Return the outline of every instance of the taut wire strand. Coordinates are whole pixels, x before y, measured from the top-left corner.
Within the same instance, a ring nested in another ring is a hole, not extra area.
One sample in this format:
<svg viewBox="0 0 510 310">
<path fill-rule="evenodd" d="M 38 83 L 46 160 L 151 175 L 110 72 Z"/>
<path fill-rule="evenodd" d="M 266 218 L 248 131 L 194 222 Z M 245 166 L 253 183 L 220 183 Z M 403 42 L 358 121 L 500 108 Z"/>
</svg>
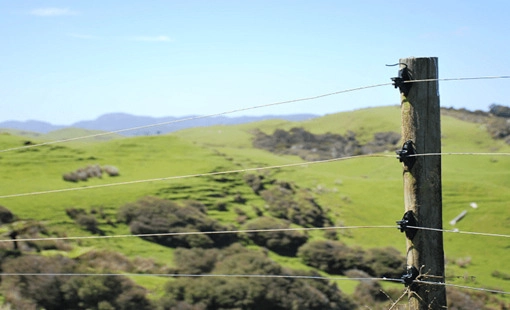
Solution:
<svg viewBox="0 0 510 310">
<path fill-rule="evenodd" d="M 356 226 L 341 226 L 319 227 L 307 227 L 285 228 L 262 229 L 240 230 L 210 231 L 171 232 L 163 233 L 137 234 L 112 235 L 98 236 L 87 236 L 65 237 L 54 237 L 11 239 L 0 240 L 0 243 L 46 241 L 80 240 L 87 239 L 111 239 L 115 238 L 146 237 L 171 236 L 194 235 L 230 234 L 241 233 L 259 233 L 272 232 L 295 231 L 331 230 L 364 229 L 388 229 L 386 228 L 397 229 L 401 227 L 393 225 L 358 225 Z M 510 238 L 510 235 L 476 232 L 438 229 L 413 226 L 406 226 L 409 228 L 424 230 L 438 231 L 450 233 L 464 234 L 485 236 Z"/>
<path fill-rule="evenodd" d="M 29 242 L 40 241 L 74 240 L 91 239 L 109 239 L 118 238 L 141 237 L 171 236 L 194 235 L 230 234 L 241 233 L 258 233 L 271 232 L 294 231 L 330 230 L 351 229 L 373 229 L 390 228 L 394 229 L 398 226 L 391 226 L 387 225 L 375 226 L 363 225 L 365 226 L 342 226 L 320 227 L 308 227 L 286 228 L 262 229 L 240 230 L 210 231 L 201 232 L 203 231 L 177 232 L 160 233 L 140 234 L 111 235 L 99 236 L 88 236 L 66 237 L 55 237 L 33 238 L 22 238 L 0 240 L 0 243 L 5 242 L 24 242 L 31 241 Z"/>
<path fill-rule="evenodd" d="M 313 100 L 325 97 L 351 92 L 384 86 L 392 85 L 392 83 L 387 83 L 377 84 L 353 88 L 338 91 L 314 96 L 284 101 L 277 102 L 242 108 L 232 110 L 223 112 L 199 116 L 195 116 L 171 121 L 122 129 L 118 130 L 95 134 L 71 138 L 57 140 L 25 146 L 17 147 L 0 150 L 0 153 L 47 145 L 73 141 L 84 139 L 92 138 L 114 134 L 143 129 L 168 125 L 189 121 L 214 117 L 261 108 L 298 102 Z"/>
<path fill-rule="evenodd" d="M 280 165 L 260 167 L 241 169 L 226 171 L 203 173 L 157 178 L 138 180 L 114 183 L 105 184 L 80 187 L 51 190 L 16 194 L 2 195 L 1 194 L 0 199 L 18 197 L 38 195 L 84 190 L 125 185 L 127 185 L 159 181 L 165 181 L 190 178 L 212 176 L 218 175 L 239 173 L 255 171 L 260 171 L 274 169 L 294 167 L 305 166 L 340 161 L 358 158 L 377 157 L 395 157 L 391 155 L 377 154 L 367 154 L 363 155 L 357 155 L 331 159 L 316 161 L 312 161 Z"/>
<path fill-rule="evenodd" d="M 486 236 L 497 237 L 510 238 L 510 235 L 502 234 L 489 233 L 477 232 L 464 231 L 456 230 L 449 230 L 434 228 L 423 227 L 413 226 L 408 226 L 406 227 L 414 229 L 423 230 L 434 231 L 451 233 L 462 234 L 477 235 Z"/>
</svg>

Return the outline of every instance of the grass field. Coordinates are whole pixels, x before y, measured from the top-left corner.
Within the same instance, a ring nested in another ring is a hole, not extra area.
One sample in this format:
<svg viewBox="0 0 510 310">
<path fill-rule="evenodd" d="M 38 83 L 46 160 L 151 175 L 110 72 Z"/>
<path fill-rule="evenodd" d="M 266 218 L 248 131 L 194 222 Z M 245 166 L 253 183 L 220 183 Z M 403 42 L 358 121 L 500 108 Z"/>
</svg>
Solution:
<svg viewBox="0 0 510 310">
<path fill-rule="evenodd" d="M 242 180 L 243 172 L 219 176 L 196 176 L 205 173 L 299 163 L 303 162 L 298 156 L 281 156 L 251 147 L 252 134 L 257 128 L 269 134 L 278 128 L 302 127 L 316 134 L 329 132 L 343 134 L 349 130 L 355 132 L 360 142 L 370 141 L 375 131 L 400 131 L 400 111 L 398 107 L 382 107 L 329 115 L 299 123 L 275 120 L 232 126 L 218 126 L 188 129 L 170 135 L 79 141 L 42 146 L 0 153 L 0 205 L 5 206 L 23 221 L 33 220 L 42 221 L 54 234 L 70 236 L 86 236 L 90 234 L 76 225 L 66 214 L 66 208 L 100 209 L 106 216 L 99 227 L 108 235 L 122 235 L 131 233 L 126 225 L 109 226 L 106 220 L 115 220 L 118 208 L 149 194 L 173 200 L 194 199 L 202 201 L 210 208 L 209 215 L 222 222 L 239 226 L 236 221 L 236 208 L 249 215 L 253 213 L 253 206 L 264 207 L 264 201 L 253 193 Z M 372 225 L 394 225 L 404 214 L 401 163 L 393 156 L 350 159 L 327 163 L 274 169 L 266 171 L 272 178 L 294 182 L 300 187 L 310 189 L 320 204 L 327 209 L 335 224 L 341 226 Z M 510 235 L 510 216 L 508 212 L 510 197 L 510 157 L 491 155 L 444 155 L 442 159 L 444 228 L 451 229 L 449 221 L 463 210 L 468 210 L 467 216 L 454 227 L 463 231 L 483 232 Z M 508 238 L 480 236 L 444 233 L 447 282 L 510 291 L 510 281 L 492 276 L 495 271 L 509 273 L 510 267 Z M 502 142 L 491 139 L 483 126 L 444 116 L 442 122 L 442 152 L 510 152 L 510 147 Z M 88 239 L 73 243 L 74 250 L 65 255 L 75 255 L 97 247 L 120 252 L 129 257 L 151 258 L 158 263 L 173 266 L 173 250 L 138 238 L 127 237 L 111 239 Z M 392 246 L 405 253 L 405 235 L 393 229 L 356 229 L 339 231 L 340 239 L 348 244 L 365 248 Z M 120 176 L 71 183 L 62 181 L 62 174 L 93 164 L 118 166 Z M 28 138 L 10 134 L 0 134 L 0 150 L 21 146 Z M 271 258 L 283 265 L 296 269 L 310 269 L 297 258 L 284 257 L 271 253 Z M 135 278 L 137 282 L 157 292 L 164 279 L 146 277 Z M 60 132 L 46 137 L 32 137 L 33 142 L 70 137 L 68 133 Z M 339 287 L 349 293 L 354 290 L 355 283 L 350 281 L 337 281 Z M 244 205 L 234 203 L 232 197 L 237 192 L 248 200 Z M 221 201 L 228 206 L 227 211 L 214 211 L 214 205 Z M 54 190 L 65 191 L 33 195 L 29 193 Z M 314 232 L 309 235 L 316 239 L 323 238 L 321 232 Z M 478 204 L 477 210 L 470 207 L 471 201 Z M 1 227 L 3 233 L 8 232 L 9 227 Z M 391 149 L 386 155 L 395 155 Z M 4 196 L 26 194 L 13 197 Z"/>
</svg>

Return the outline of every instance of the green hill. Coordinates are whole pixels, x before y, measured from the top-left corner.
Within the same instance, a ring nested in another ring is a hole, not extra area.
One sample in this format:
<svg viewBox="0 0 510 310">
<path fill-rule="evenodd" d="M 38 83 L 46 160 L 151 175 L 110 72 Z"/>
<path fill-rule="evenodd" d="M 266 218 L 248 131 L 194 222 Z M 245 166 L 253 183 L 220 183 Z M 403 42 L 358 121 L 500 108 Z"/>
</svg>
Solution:
<svg viewBox="0 0 510 310">
<path fill-rule="evenodd" d="M 118 219 L 119 208 L 149 195 L 185 204 L 190 200 L 199 201 L 207 210 L 207 217 L 230 229 L 242 229 L 260 216 L 271 217 L 279 210 L 272 210 L 267 198 L 270 193 L 292 191 L 300 212 L 314 212 L 312 201 L 322 208 L 331 225 L 340 226 L 374 225 L 394 225 L 404 214 L 401 164 L 393 156 L 356 158 L 332 162 L 207 176 L 201 174 L 303 163 L 303 159 L 295 155 L 281 155 L 253 147 L 252 142 L 258 130 L 271 135 L 276 129 L 289 130 L 297 126 L 315 135 L 330 133 L 345 135 L 351 130 L 362 145 L 371 141 L 377 132 L 400 131 L 400 107 L 381 107 L 329 115 L 303 122 L 294 122 L 274 120 L 233 126 L 217 126 L 188 129 L 168 135 L 116 139 L 105 141 L 84 141 L 41 146 L 0 153 L 0 205 L 10 210 L 18 218 L 14 222 L 0 226 L 0 231 L 6 240 L 11 230 L 24 231 L 36 224 L 42 226 L 33 236 L 54 237 L 130 235 L 132 231 L 128 225 Z M 453 228 L 448 222 L 463 210 L 468 210 L 467 216 L 454 227 L 460 230 L 510 235 L 508 211 L 510 175 L 510 157 L 503 156 L 445 155 L 443 159 L 443 202 L 444 228 Z M 510 291 L 510 263 L 503 258 L 509 255 L 507 238 L 444 233 L 448 283 Z M 147 270 L 171 272 L 180 269 L 175 254 L 184 255 L 171 247 L 136 237 L 83 239 L 39 244 L 37 248 L 26 244 L 21 252 L 53 257 L 60 255 L 74 259 L 95 251 L 106 250 L 118 253 L 140 266 L 149 266 Z M 466 122 L 450 116 L 442 116 L 442 152 L 510 152 L 510 147 L 502 141 L 492 139 L 483 124 Z M 405 253 L 405 236 L 394 228 L 338 230 L 338 239 L 347 246 L 365 251 L 390 246 Z M 92 165 L 111 165 L 118 169 L 120 175 L 113 177 L 106 175 L 75 183 L 62 180 L 63 174 Z M 299 257 L 281 255 L 270 249 L 266 254 L 272 261 L 295 270 L 315 270 L 326 276 L 334 276 L 312 266 Z M 154 300 L 162 296 L 167 277 L 133 277 L 129 277 L 149 290 Z M 2 133 L 0 143 L 1 150 L 23 145 L 26 138 Z M 260 176 L 267 189 L 265 196 L 253 190 L 253 183 L 247 182 L 247 174 Z M 358 283 L 353 281 L 335 281 L 341 290 L 352 295 Z M 288 215 L 291 227 L 307 227 L 307 222 L 299 214 Z M 308 242 L 327 239 L 323 230 L 307 232 Z M 400 295 L 403 284 L 384 284 L 387 291 Z M 263 250 L 244 236 L 240 236 L 241 244 L 250 249 Z M 70 216 L 72 209 L 82 214 L 81 222 Z M 2 242 L 1 249 L 9 250 L 13 243 Z M 56 140 L 68 137 L 67 133 L 53 136 Z M 477 210 L 470 207 L 472 201 L 478 205 Z M 110 267 L 110 271 L 127 271 Z M 276 196 L 269 198 L 274 199 L 288 199 Z M 96 266 L 89 270 L 101 270 Z M 27 233 L 18 238 L 31 236 Z"/>
</svg>

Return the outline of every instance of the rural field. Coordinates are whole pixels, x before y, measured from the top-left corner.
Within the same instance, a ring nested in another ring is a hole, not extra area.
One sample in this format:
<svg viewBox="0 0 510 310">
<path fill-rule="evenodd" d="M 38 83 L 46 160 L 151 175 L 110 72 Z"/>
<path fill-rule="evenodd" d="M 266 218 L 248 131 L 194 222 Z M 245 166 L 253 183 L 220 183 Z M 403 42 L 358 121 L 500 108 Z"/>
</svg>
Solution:
<svg viewBox="0 0 510 310">
<path fill-rule="evenodd" d="M 256 305 L 273 305 L 277 309 L 388 309 L 404 292 L 404 284 L 385 281 L 355 281 L 348 278 L 399 278 L 404 269 L 405 237 L 395 226 L 404 214 L 402 168 L 394 152 L 400 148 L 400 107 L 389 106 L 332 114 L 300 122 L 274 120 L 227 126 L 198 127 L 163 135 L 132 137 L 115 135 L 43 145 L 32 145 L 69 137 L 90 135 L 89 130 L 67 129 L 39 136 L 13 131 L 0 131 L 0 202 L 1 266 L 3 274 L 0 294 L 3 302 L 19 309 L 57 309 L 56 304 L 81 305 L 75 309 L 258 309 Z M 506 235 L 492 236 L 445 232 L 443 236 L 446 265 L 446 283 L 510 292 L 510 214 L 510 156 L 497 155 L 510 152 L 510 145 L 491 136 L 486 123 L 473 121 L 462 114 L 445 111 L 441 118 L 442 152 L 451 154 L 442 155 L 443 229 Z M 503 309 L 510 307 L 510 295 L 448 287 L 448 302 L 462 309 Z M 116 170 L 84 181 L 65 182 L 62 175 L 95 165 Z M 228 275 L 289 275 L 321 278 L 229 278 Z M 454 225 L 449 222 L 465 209 L 468 214 Z M 270 232 L 246 232 L 275 228 L 283 230 Z M 124 290 L 113 292 L 108 288 L 116 285 Z M 12 231 L 17 233 L 18 242 L 13 242 Z M 53 276 L 38 276 L 33 273 L 49 273 Z M 264 287 L 277 286 L 272 293 Z M 156 235 L 177 232 L 183 235 Z M 36 296 L 47 291 L 47 298 Z M 185 277 L 204 274 L 210 277 Z M 80 277 L 68 273 L 87 274 Z"/>
</svg>

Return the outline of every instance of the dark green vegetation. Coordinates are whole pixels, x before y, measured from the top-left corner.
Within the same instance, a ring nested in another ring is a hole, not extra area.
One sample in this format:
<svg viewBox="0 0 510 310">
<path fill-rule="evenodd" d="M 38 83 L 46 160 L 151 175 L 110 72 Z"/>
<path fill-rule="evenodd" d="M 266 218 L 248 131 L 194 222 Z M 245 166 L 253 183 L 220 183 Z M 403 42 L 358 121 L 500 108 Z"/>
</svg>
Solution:
<svg viewBox="0 0 510 310">
<path fill-rule="evenodd" d="M 395 136 L 400 130 L 400 111 L 396 106 L 335 114 L 299 123 L 275 120 L 235 126 L 220 126 L 190 129 L 170 135 L 61 143 L 0 153 L 0 231 L 5 241 L 0 242 L 1 269 L 5 273 L 51 273 L 124 274 L 120 276 L 6 276 L 2 277 L 1 289 L 3 300 L 18 309 L 34 309 L 36 304 L 52 310 L 61 305 L 68 309 L 130 309 L 147 307 L 165 309 L 354 309 L 368 306 L 373 309 L 385 309 L 403 293 L 404 285 L 385 282 L 341 280 L 350 277 L 398 277 L 404 263 L 405 237 L 396 229 L 342 229 L 337 227 L 363 225 L 394 225 L 404 214 L 401 165 L 394 157 Z M 510 235 L 508 208 L 510 177 L 510 157 L 500 156 L 444 155 L 443 160 L 443 208 L 445 228 Z M 510 291 L 507 238 L 444 233 L 448 283 Z M 510 152 L 504 138 L 492 139 L 489 123 L 500 118 L 448 110 L 442 117 L 443 152 Z M 263 167 L 305 163 L 303 159 L 325 159 L 347 154 L 331 152 L 336 134 L 360 147 L 351 155 L 375 152 L 390 156 L 351 159 L 325 163 L 227 173 L 222 172 Z M 465 290 L 449 290 L 449 303 L 461 309 L 498 309 L 508 298 Z M 64 182 L 62 174 L 93 165 L 113 165 L 121 171 L 118 177 L 89 178 L 80 182 Z M 1 150 L 22 146 L 28 138 L 0 133 Z M 228 275 L 324 276 L 330 279 L 225 277 Z M 78 237 L 103 237 L 88 239 L 15 241 L 10 238 Z M 447 223 L 464 209 L 468 215 L 453 227 Z M 15 195 L 60 189 L 77 190 L 22 196 Z M 274 228 L 304 228 L 312 230 L 253 231 Z M 261 136 L 268 147 L 258 148 L 253 145 Z M 191 274 L 208 274 L 202 278 L 185 277 Z M 129 234 L 167 234 L 133 237 Z M 36 143 L 44 137 L 32 137 L 32 143 Z M 470 207 L 470 202 L 477 202 L 477 210 Z M 368 151 L 366 145 L 379 147 Z"/>
</svg>

